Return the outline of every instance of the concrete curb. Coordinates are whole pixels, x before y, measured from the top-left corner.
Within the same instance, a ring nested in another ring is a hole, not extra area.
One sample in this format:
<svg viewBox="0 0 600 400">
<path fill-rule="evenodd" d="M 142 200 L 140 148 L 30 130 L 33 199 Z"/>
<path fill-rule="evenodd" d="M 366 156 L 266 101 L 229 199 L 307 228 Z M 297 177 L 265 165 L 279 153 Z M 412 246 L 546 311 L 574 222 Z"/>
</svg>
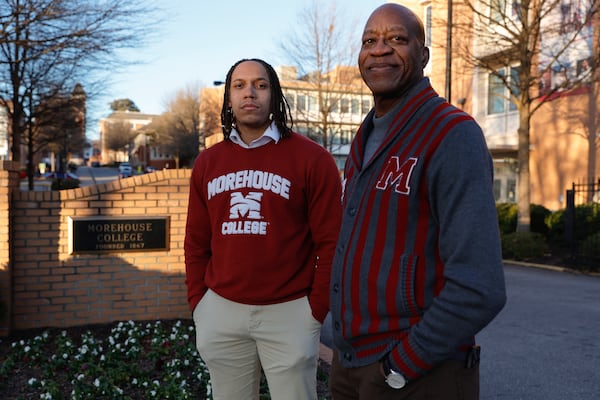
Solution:
<svg viewBox="0 0 600 400">
<path fill-rule="evenodd" d="M 527 262 L 512 260 L 503 260 L 503 265 L 512 265 L 526 267 L 536 268 L 566 273 L 585 275 L 589 276 L 600 277 L 600 272 L 589 272 L 581 271 L 566 267 L 535 263 Z"/>
</svg>

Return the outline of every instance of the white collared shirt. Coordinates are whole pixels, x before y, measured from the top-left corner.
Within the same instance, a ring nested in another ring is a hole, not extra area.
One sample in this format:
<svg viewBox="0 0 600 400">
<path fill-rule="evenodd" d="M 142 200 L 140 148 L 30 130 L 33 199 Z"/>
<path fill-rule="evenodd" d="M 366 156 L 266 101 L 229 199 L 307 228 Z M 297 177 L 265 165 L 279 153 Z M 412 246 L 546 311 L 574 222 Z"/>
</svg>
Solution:
<svg viewBox="0 0 600 400">
<path fill-rule="evenodd" d="M 237 144 L 244 148 L 256 148 L 264 145 L 270 143 L 268 142 L 273 141 L 277 144 L 280 139 L 280 133 L 277 128 L 273 121 L 265 131 L 262 136 L 254 140 L 249 144 L 247 144 L 243 141 L 239 133 L 234 127 L 230 133 L 230 138 L 232 142 Z"/>
</svg>

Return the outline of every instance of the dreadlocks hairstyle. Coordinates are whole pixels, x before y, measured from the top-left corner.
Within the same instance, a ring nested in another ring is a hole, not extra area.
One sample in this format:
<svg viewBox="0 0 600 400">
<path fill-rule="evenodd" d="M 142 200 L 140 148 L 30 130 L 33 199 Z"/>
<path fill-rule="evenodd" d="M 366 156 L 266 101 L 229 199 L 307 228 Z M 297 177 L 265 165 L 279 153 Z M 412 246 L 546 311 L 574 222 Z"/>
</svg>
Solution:
<svg viewBox="0 0 600 400">
<path fill-rule="evenodd" d="M 254 61 L 263 65 L 268 75 L 271 89 L 271 101 L 270 108 L 272 115 L 272 119 L 279 131 L 282 138 L 289 136 L 292 130 L 293 122 L 289 105 L 283 94 L 278 76 L 272 66 L 263 60 L 254 58 L 252 59 L 244 59 L 240 60 L 233 65 L 228 72 L 226 77 L 225 86 L 224 97 L 221 114 L 221 120 L 224 139 L 229 141 L 231 131 L 235 125 L 235 118 L 230 107 L 228 105 L 230 97 L 230 88 L 233 71 L 240 63 L 248 61 Z"/>
</svg>

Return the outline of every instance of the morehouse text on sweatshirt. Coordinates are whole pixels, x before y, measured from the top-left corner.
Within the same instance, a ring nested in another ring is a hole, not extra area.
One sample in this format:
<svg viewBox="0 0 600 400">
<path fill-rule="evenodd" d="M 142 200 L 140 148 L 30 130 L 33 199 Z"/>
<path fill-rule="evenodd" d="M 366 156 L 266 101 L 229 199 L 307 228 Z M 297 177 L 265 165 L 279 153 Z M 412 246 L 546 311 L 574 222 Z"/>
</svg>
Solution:
<svg viewBox="0 0 600 400">
<path fill-rule="evenodd" d="M 185 241 L 186 279 L 189 306 L 193 310 L 208 288 L 230 300 L 244 304 L 263 305 L 285 302 L 308 295 L 314 318 L 322 323 L 329 309 L 329 284 L 332 260 L 341 217 L 341 181 L 339 172 L 332 157 L 323 147 L 295 132 L 289 137 L 254 148 L 244 148 L 230 141 L 223 141 L 201 152 L 195 162 L 191 177 Z"/>
<path fill-rule="evenodd" d="M 332 269 L 331 290 L 331 307 L 334 343 L 339 351 L 341 364 L 345 367 L 359 367 L 379 361 L 389 352 L 392 367 L 410 380 L 420 376 L 444 360 L 465 358 L 465 350 L 474 343 L 474 336 L 494 318 L 505 304 L 505 289 L 498 224 L 493 193 L 493 165 L 482 131 L 472 118 L 439 97 L 425 77 L 410 90 L 403 101 L 392 110 L 395 114 L 385 139 L 368 162 L 363 160 L 365 135 L 372 127 L 373 111 L 367 116 L 354 140 L 346 163 L 342 226 Z"/>
</svg>

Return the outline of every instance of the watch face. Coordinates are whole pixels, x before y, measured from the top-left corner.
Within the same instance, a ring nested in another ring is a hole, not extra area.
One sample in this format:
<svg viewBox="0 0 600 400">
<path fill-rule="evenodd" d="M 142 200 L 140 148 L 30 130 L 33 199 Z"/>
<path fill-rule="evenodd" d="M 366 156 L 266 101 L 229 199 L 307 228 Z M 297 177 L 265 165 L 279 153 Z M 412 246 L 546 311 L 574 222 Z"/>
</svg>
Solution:
<svg viewBox="0 0 600 400">
<path fill-rule="evenodd" d="M 406 381 L 404 377 L 400 374 L 393 372 L 392 372 L 387 376 L 386 381 L 389 386 L 395 389 L 399 389 L 404 387 L 406 383 Z"/>
</svg>

